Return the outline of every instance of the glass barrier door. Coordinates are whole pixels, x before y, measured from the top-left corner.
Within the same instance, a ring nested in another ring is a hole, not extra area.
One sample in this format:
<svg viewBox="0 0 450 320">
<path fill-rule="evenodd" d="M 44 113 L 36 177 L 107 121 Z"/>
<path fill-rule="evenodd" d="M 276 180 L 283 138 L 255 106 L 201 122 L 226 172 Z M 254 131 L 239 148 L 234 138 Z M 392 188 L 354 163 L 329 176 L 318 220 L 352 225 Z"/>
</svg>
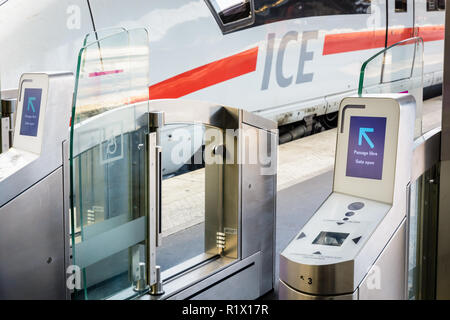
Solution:
<svg viewBox="0 0 450 320">
<path fill-rule="evenodd" d="M 423 93 L 423 42 L 422 38 L 415 37 L 400 41 L 382 50 L 363 63 L 360 74 L 358 93 L 360 95 L 374 93 L 408 93 L 414 96 L 416 103 L 416 114 L 415 137 L 419 137 L 422 133 L 422 115 Z"/>
<path fill-rule="evenodd" d="M 155 154 L 155 133 L 150 134 L 148 125 L 149 43 L 147 31 L 143 29 L 119 30 L 102 34 L 89 37 L 79 54 L 71 127 L 70 161 L 71 169 L 71 242 L 74 273 L 79 273 L 80 279 L 74 286 L 73 299 L 101 299 L 114 298 L 127 299 L 146 292 L 153 279 L 154 252 L 151 231 L 154 226 L 154 199 L 150 185 L 155 175 L 155 158 L 150 158 L 149 154 Z"/>
<path fill-rule="evenodd" d="M 409 217 L 408 276 L 408 299 L 413 300 L 424 300 L 435 299 L 435 284 L 436 274 L 437 230 L 438 226 L 437 217 L 439 198 L 439 177 L 440 163 L 433 166 L 422 174 L 418 179 L 411 184 L 409 191 L 410 200 Z"/>
</svg>

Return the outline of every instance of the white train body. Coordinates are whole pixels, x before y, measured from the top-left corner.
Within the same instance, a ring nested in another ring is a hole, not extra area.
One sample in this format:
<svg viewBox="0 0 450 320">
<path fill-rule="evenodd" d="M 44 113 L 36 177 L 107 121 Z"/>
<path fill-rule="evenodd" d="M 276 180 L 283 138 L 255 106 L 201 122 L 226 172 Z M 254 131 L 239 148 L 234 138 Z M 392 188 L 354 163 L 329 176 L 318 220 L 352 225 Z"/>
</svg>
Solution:
<svg viewBox="0 0 450 320">
<path fill-rule="evenodd" d="M 350 1 L 314 0 L 254 0 L 252 21 L 230 30 L 220 26 L 220 17 L 214 14 L 217 3 L 240 2 L 239 0 L 51 0 L 15 0 L 4 2 L 0 7 L 0 66 L 2 91 L 16 88 L 20 75 L 24 72 L 47 70 L 76 70 L 77 56 L 85 34 L 100 29 L 114 27 L 147 27 L 150 33 L 150 99 L 177 98 L 209 101 L 247 109 L 277 121 L 281 125 L 298 121 L 309 115 L 318 116 L 336 111 L 341 97 L 356 92 L 361 64 L 386 45 L 416 35 L 424 37 L 424 87 L 442 83 L 443 58 L 444 14 L 441 0 L 354 0 Z"/>
</svg>

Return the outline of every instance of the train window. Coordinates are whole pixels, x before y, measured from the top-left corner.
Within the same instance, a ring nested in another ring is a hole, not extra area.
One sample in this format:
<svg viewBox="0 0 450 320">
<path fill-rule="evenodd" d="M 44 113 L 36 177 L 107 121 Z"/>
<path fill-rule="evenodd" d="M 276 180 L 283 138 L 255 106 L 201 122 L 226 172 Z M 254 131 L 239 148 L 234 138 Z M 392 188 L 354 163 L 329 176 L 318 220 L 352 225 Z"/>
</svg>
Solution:
<svg viewBox="0 0 450 320">
<path fill-rule="evenodd" d="M 445 10 L 445 0 L 427 0 L 427 11 L 440 11 Z"/>
<path fill-rule="evenodd" d="M 407 12 L 407 0 L 396 0 L 395 3 L 395 12 Z"/>
<path fill-rule="evenodd" d="M 238 30 L 246 26 L 251 25 L 254 21 L 254 0 L 205 0 L 208 6 L 213 14 L 223 33 L 226 33 Z"/>
<path fill-rule="evenodd" d="M 371 4 L 371 0 L 343 0 L 339 1 L 323 0 L 286 0 L 282 1 L 272 0 L 255 0 L 255 26 L 280 21 L 305 17 L 335 15 L 360 14 L 370 14 Z"/>
</svg>

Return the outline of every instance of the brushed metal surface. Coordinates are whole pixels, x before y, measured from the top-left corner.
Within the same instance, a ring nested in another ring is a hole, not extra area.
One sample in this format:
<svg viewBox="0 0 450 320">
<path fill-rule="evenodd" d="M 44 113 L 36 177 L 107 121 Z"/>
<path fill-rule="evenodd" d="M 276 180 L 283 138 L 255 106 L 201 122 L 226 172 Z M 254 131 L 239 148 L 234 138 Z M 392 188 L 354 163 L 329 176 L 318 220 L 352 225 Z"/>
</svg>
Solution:
<svg viewBox="0 0 450 320">
<path fill-rule="evenodd" d="M 407 271 L 406 266 L 407 241 L 406 240 L 406 217 L 400 226 L 374 264 L 368 274 L 359 287 L 359 300 L 402 300 L 406 299 L 406 280 L 405 275 Z"/>
<path fill-rule="evenodd" d="M 151 286 L 156 283 L 156 247 L 158 240 L 159 230 L 157 222 L 157 213 L 158 198 L 157 191 L 161 189 L 159 185 L 159 174 L 158 170 L 162 170 L 158 162 L 160 160 L 157 147 L 157 132 L 146 134 L 146 145 L 147 163 L 146 167 L 148 172 L 147 173 L 146 182 L 148 191 L 147 200 L 147 209 L 148 211 L 146 215 L 147 222 L 146 227 L 146 262 L 147 276 L 146 280 L 148 285 Z"/>
<path fill-rule="evenodd" d="M 204 292 L 209 291 L 209 293 L 201 296 L 202 299 L 237 299 L 231 296 L 242 297 L 248 299 L 257 299 L 260 295 L 261 261 L 260 252 L 249 257 L 238 261 L 224 257 L 220 257 L 198 268 L 189 271 L 179 277 L 164 283 L 165 294 L 161 296 L 153 296 L 145 295 L 138 298 L 141 300 L 154 300 L 169 299 L 173 300 L 192 299 Z M 219 285 L 227 279 L 231 279 L 231 282 L 225 282 L 225 288 Z M 242 291 L 242 283 L 247 287 Z M 218 290 L 214 288 L 218 284 Z M 231 291 L 227 293 L 226 288 Z M 250 273 L 245 271 L 253 271 Z"/>
<path fill-rule="evenodd" d="M 165 116 L 165 124 L 176 123 L 188 123 L 209 125 L 221 128 L 238 128 L 239 122 L 239 109 L 224 106 L 207 102 L 201 101 L 170 99 L 164 100 L 156 100 L 148 102 L 150 111 L 164 112 Z M 194 110 L 190 112 L 186 110 Z"/>
<path fill-rule="evenodd" d="M 217 232 L 223 232 L 223 224 L 225 208 L 224 201 L 224 189 L 226 183 L 230 183 L 232 179 L 235 180 L 238 172 L 228 169 L 229 176 L 225 177 L 225 172 L 224 164 L 212 162 L 214 163 L 205 163 L 205 248 L 205 252 L 211 255 L 220 254 L 223 252 L 216 247 L 216 238 Z M 214 145 L 223 145 L 225 138 L 224 134 L 220 128 L 210 129 L 210 130 L 214 130 L 217 136 L 214 138 L 219 140 L 217 141 L 206 141 L 205 152 L 212 152 L 214 148 Z M 228 190 L 228 192 L 235 193 L 234 198 L 237 206 L 238 194 L 237 190 Z M 228 197 L 230 197 L 230 193 L 228 193 Z"/>
<path fill-rule="evenodd" d="M 279 283 L 279 299 L 282 300 L 358 300 L 358 293 L 357 289 L 355 292 L 349 294 L 325 296 L 308 294 L 296 290 L 287 285 L 284 281 L 280 280 Z"/>
<path fill-rule="evenodd" d="M 278 127 L 277 123 L 273 121 L 263 117 L 259 116 L 254 113 L 246 111 L 247 110 L 242 110 L 243 114 L 242 115 L 242 122 L 249 125 L 257 128 L 266 130 L 270 131 L 278 129 Z"/>
<path fill-rule="evenodd" d="M 65 272 L 65 247 L 63 193 L 63 173 L 61 167 L 18 196 L 0 209 L 0 299 L 66 299 Z"/>
<path fill-rule="evenodd" d="M 255 299 L 262 295 L 260 292 L 258 285 L 261 279 L 261 262 L 249 264 L 229 277 L 226 277 L 214 284 L 213 286 L 207 287 L 201 291 L 189 297 L 190 300 L 216 300 L 218 296 L 223 300 L 248 300 Z"/>
<path fill-rule="evenodd" d="M 354 278 L 354 260 L 327 265 L 307 265 L 294 262 L 287 258 L 282 253 L 280 256 L 280 269 L 279 271 L 280 279 L 293 288 L 300 291 L 314 295 L 338 295 L 350 293 L 356 290 L 358 283 L 355 283 Z M 308 280 L 309 278 L 314 279 L 310 284 Z"/>
<path fill-rule="evenodd" d="M 414 148 L 412 160 L 412 164 L 411 181 L 417 180 L 422 174 L 440 161 L 441 133 L 441 129 L 442 128 L 438 127 L 426 133 L 414 141 Z"/>
<path fill-rule="evenodd" d="M 243 259 L 255 253 L 260 251 L 262 255 L 262 275 L 261 292 L 263 294 L 271 290 L 274 286 L 275 240 L 276 206 L 276 174 L 266 175 L 262 174 L 264 167 L 261 163 L 255 164 L 244 162 L 242 166 L 242 255 Z M 243 124 L 244 136 L 246 131 L 253 132 L 259 141 L 253 143 L 246 146 L 246 152 L 253 154 L 258 154 L 258 147 L 261 143 L 266 141 L 261 141 L 261 135 L 266 135 L 266 140 L 270 142 L 273 134 L 245 124 Z M 270 160 L 272 165 L 276 168 L 277 152 L 276 147 L 273 151 L 269 149 Z"/>
</svg>

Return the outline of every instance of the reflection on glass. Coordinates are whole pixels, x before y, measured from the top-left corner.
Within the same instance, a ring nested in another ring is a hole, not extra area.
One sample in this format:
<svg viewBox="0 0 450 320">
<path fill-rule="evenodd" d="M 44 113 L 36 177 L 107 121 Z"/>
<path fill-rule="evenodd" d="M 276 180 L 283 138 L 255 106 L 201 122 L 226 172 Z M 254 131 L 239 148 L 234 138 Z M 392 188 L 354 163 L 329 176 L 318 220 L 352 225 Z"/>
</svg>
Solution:
<svg viewBox="0 0 450 320">
<path fill-rule="evenodd" d="M 294 19 L 308 17 L 340 15 L 357 14 L 371 14 L 371 0 L 360 0 L 356 1 L 352 0 L 341 0 L 337 1 L 323 0 L 255 0 L 255 9 L 256 19 L 255 26 L 259 25 L 277 22 L 278 21 L 284 21 L 288 19 Z"/>
<path fill-rule="evenodd" d="M 218 14 L 223 24 L 226 24 L 238 21 L 247 18 L 251 15 L 250 0 L 210 0 L 211 3 L 214 9 Z"/>
</svg>

